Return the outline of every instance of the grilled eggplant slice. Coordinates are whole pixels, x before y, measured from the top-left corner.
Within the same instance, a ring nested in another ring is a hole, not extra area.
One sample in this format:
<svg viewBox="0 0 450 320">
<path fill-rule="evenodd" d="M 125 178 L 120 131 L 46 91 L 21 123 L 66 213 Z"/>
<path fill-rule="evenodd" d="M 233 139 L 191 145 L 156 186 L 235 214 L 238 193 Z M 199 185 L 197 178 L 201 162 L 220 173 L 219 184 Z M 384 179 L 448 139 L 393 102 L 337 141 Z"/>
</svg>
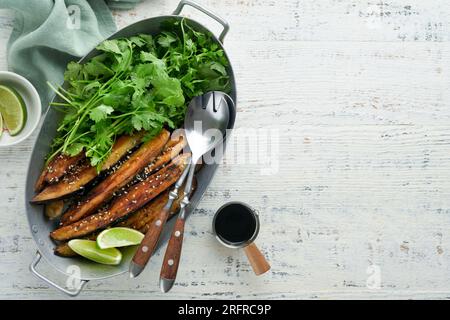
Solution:
<svg viewBox="0 0 450 320">
<path fill-rule="evenodd" d="M 169 194 L 169 190 L 167 190 L 161 194 L 146 205 L 132 214 L 124 220 L 113 226 L 116 227 L 128 227 L 139 231 L 145 234 L 148 230 L 150 226 L 155 220 L 158 214 L 167 203 Z M 68 242 L 63 242 L 56 246 L 54 250 L 55 254 L 62 257 L 72 257 L 78 255 L 68 246 Z M 179 210 L 182 199 L 181 195 L 183 191 L 181 187 L 178 194 L 179 196 L 174 202 L 170 211 L 170 218 Z M 85 239 L 91 240 L 95 240 L 100 232 L 95 232 L 85 237 Z M 193 192 L 195 191 L 196 185 L 196 181 L 194 178 L 193 185 Z"/>
<path fill-rule="evenodd" d="M 187 139 L 183 136 L 178 136 L 177 138 L 173 138 L 169 140 L 164 148 L 163 152 L 149 165 L 144 169 L 144 174 L 149 174 L 159 169 L 163 166 L 169 162 L 179 154 L 187 144 Z"/>
<path fill-rule="evenodd" d="M 47 171 L 48 171 L 46 175 L 45 180 L 48 184 L 51 184 L 59 181 L 60 178 L 67 173 L 85 157 L 83 152 L 81 152 L 77 155 L 72 157 L 67 155 L 60 154 L 57 160 L 47 167 Z"/>
<path fill-rule="evenodd" d="M 55 200 L 50 202 L 49 202 L 45 205 L 45 209 L 44 211 L 46 216 L 51 220 L 53 220 L 60 217 L 63 212 L 64 205 L 64 201 L 62 200 Z"/>
<path fill-rule="evenodd" d="M 129 216 L 124 220 L 113 226 L 116 227 L 128 227 L 139 231 L 145 234 L 148 230 L 150 226 L 155 220 L 158 214 L 167 203 L 169 194 L 169 190 L 167 190 L 161 194 L 146 205 Z M 63 257 L 71 257 L 79 255 L 68 246 L 68 242 L 62 242 L 55 247 L 54 252 L 57 255 Z M 183 191 L 181 187 L 178 194 L 179 196 L 174 202 L 171 208 L 169 218 L 178 212 L 182 199 L 181 195 Z M 96 240 L 99 233 L 98 231 L 88 235 L 83 239 Z M 197 183 L 195 177 L 194 178 L 191 196 L 196 189 Z"/>
<path fill-rule="evenodd" d="M 149 224 L 155 219 L 156 215 L 164 206 L 167 203 L 169 191 L 165 191 L 156 198 L 142 208 L 137 211 L 131 215 L 125 220 L 114 226 L 121 227 L 126 227 L 135 229 L 140 231 L 144 233 L 148 230 L 147 223 Z M 55 254 L 61 256 L 66 257 L 70 257 L 78 255 L 69 247 L 67 241 L 58 245 L 54 250 Z M 180 202 L 177 198 L 174 203 L 172 207 L 171 214 L 177 211 L 179 207 Z M 95 240 L 99 232 L 95 232 L 84 238 L 91 240 Z"/>
<path fill-rule="evenodd" d="M 72 193 L 81 189 L 98 175 L 97 169 L 93 167 L 85 160 L 81 165 L 75 167 L 73 171 L 69 174 L 64 176 L 59 182 L 48 186 L 38 194 L 30 201 L 33 203 L 40 203 L 62 198 Z M 123 136 L 118 139 L 114 145 L 111 153 L 102 166 L 101 171 L 107 170 L 122 158 L 126 153 L 140 142 L 144 133 L 140 132 L 132 136 Z"/>
<path fill-rule="evenodd" d="M 65 242 L 58 245 L 54 248 L 54 254 L 63 257 L 73 257 L 79 255 L 73 251 L 69 246 L 67 242 Z"/>
<path fill-rule="evenodd" d="M 49 164 L 45 166 L 35 185 L 35 191 L 40 192 L 46 185 L 58 182 L 61 177 L 69 172 L 75 166 L 85 157 L 83 152 L 77 155 L 72 157 L 72 156 L 61 154 L 59 154 L 52 159 Z"/>
<path fill-rule="evenodd" d="M 165 191 L 145 206 L 137 211 L 125 220 L 121 222 L 116 225 L 118 227 L 126 227 L 141 231 L 142 233 L 146 233 L 148 229 L 150 224 L 154 221 L 157 215 L 167 202 L 168 198 L 169 191 Z M 78 255 L 69 247 L 67 242 L 64 242 L 55 247 L 54 253 L 59 256 L 66 257 L 71 257 Z M 179 208 L 180 203 L 182 199 L 176 199 L 172 207 L 170 214 L 173 215 Z M 100 232 L 95 232 L 84 238 L 86 239 L 95 240 L 99 233 Z"/>
<path fill-rule="evenodd" d="M 44 168 L 42 171 L 35 184 L 34 189 L 36 193 L 41 191 L 45 186 L 46 183 L 45 180 L 47 172 L 47 167 L 44 167 Z"/>
<path fill-rule="evenodd" d="M 125 220 L 117 224 L 118 227 L 126 227 L 135 229 L 140 231 L 147 223 L 151 223 L 155 216 L 164 206 L 167 202 L 169 193 L 169 190 L 167 190 L 161 194 L 150 203 L 140 209 L 130 216 Z M 173 209 L 175 209 L 176 205 L 178 199 L 174 201 Z M 178 206 L 179 208 L 179 201 Z"/>
<path fill-rule="evenodd" d="M 174 140 L 169 140 L 165 146 L 161 154 L 150 164 L 143 170 L 135 176 L 133 178 L 127 185 L 123 187 L 119 190 L 115 192 L 114 196 L 120 196 L 133 185 L 148 178 L 150 175 L 159 170 L 168 163 L 174 158 L 179 155 L 180 151 L 186 146 L 186 141 L 179 137 Z"/>
<path fill-rule="evenodd" d="M 131 215 L 125 220 L 117 224 L 117 227 L 125 227 L 132 228 L 141 232 L 145 234 L 148 230 L 150 226 L 155 220 L 159 213 L 167 203 L 169 194 L 169 189 L 156 198 L 150 203 L 137 211 Z M 183 200 L 182 197 L 184 187 L 179 190 L 177 199 L 175 199 L 170 211 L 170 217 L 174 214 L 179 210 L 181 201 Z M 194 179 L 192 187 L 192 194 L 195 190 L 196 186 L 196 179 Z"/>
<path fill-rule="evenodd" d="M 90 191 L 84 199 L 73 206 L 61 217 L 61 225 L 65 226 L 77 221 L 89 215 L 97 210 L 102 204 L 111 199 L 114 193 L 131 181 L 135 175 L 156 158 L 161 151 L 168 140 L 170 135 L 168 131 L 163 129 L 160 134 L 153 139 L 145 143 L 135 152 L 134 152 L 126 162 L 99 184 Z"/>
<path fill-rule="evenodd" d="M 140 131 L 130 136 L 126 135 L 119 137 L 114 145 L 111 153 L 105 161 L 102 166 L 101 171 L 108 170 L 122 158 L 128 151 L 132 149 L 140 143 L 146 132 L 144 131 Z"/>
<path fill-rule="evenodd" d="M 75 169 L 70 175 L 64 176 L 60 182 L 48 186 L 31 200 L 32 203 L 42 203 L 62 198 L 73 193 L 82 189 L 88 183 L 94 179 L 97 175 L 96 168 L 92 167 L 88 162 L 84 162 L 83 164 L 75 168 Z"/>
<path fill-rule="evenodd" d="M 106 227 L 125 217 L 131 213 L 137 210 L 153 199 L 172 185 L 181 175 L 186 165 L 189 154 L 183 154 L 174 159 L 171 163 L 160 170 L 143 181 L 133 186 L 123 195 L 113 200 L 109 208 L 87 217 L 70 225 L 62 227 L 50 233 L 51 238 L 55 240 L 62 241 L 82 237 L 95 231 Z"/>
</svg>

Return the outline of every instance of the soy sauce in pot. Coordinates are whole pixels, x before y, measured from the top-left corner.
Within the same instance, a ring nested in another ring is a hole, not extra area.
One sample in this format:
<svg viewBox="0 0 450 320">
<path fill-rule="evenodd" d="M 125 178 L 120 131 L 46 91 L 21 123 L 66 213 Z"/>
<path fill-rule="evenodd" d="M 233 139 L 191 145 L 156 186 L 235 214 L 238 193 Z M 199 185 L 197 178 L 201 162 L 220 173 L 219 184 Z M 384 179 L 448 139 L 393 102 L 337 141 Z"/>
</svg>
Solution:
<svg viewBox="0 0 450 320">
<path fill-rule="evenodd" d="M 219 237 L 225 242 L 232 244 L 236 244 L 248 241 L 254 236 L 257 227 L 257 223 L 255 215 L 247 206 L 237 203 L 232 203 L 225 206 L 217 212 L 214 224 L 215 231 L 218 237 Z"/>
</svg>

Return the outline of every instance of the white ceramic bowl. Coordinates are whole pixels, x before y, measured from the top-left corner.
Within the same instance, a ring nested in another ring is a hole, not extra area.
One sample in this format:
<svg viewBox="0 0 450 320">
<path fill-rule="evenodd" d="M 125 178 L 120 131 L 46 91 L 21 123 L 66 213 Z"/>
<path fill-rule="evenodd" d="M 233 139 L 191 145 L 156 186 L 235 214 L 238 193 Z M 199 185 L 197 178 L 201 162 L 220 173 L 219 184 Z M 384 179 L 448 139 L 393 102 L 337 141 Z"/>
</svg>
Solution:
<svg viewBox="0 0 450 320">
<path fill-rule="evenodd" d="M 5 146 L 10 146 L 19 143 L 27 138 L 31 135 L 38 125 L 41 117 L 42 108 L 40 98 L 38 93 L 32 84 L 25 78 L 12 72 L 4 71 L 0 71 L 0 84 L 5 85 L 14 89 L 20 94 L 24 101 L 27 111 L 27 119 L 24 127 L 18 135 L 14 136 L 10 136 L 7 132 L 3 132 L 0 138 L 0 147 Z"/>
</svg>

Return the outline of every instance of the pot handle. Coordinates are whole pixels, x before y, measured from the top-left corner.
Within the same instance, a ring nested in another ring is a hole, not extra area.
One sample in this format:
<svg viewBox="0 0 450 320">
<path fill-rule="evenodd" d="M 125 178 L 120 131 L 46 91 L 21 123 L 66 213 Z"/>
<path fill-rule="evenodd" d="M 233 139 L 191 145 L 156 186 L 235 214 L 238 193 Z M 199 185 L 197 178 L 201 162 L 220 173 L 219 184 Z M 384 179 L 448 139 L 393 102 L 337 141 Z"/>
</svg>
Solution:
<svg viewBox="0 0 450 320">
<path fill-rule="evenodd" d="M 68 290 L 65 288 L 57 284 L 51 280 L 47 278 L 36 270 L 36 268 L 40 261 L 42 256 L 41 255 L 39 251 L 38 252 L 37 250 L 36 255 L 29 268 L 32 273 L 40 279 L 47 283 L 49 285 L 54 287 L 55 288 L 72 297 L 79 295 L 79 294 L 88 281 L 89 280 L 81 280 L 79 285 L 78 286 L 78 287 L 73 290 Z"/>
<path fill-rule="evenodd" d="M 229 30 L 229 25 L 224 19 L 207 9 L 203 7 L 199 4 L 193 1 L 187 0 L 181 0 L 177 7 L 174 11 L 173 14 L 178 16 L 181 12 L 184 6 L 187 5 L 192 7 L 202 12 L 210 17 L 215 20 L 223 26 L 223 30 L 219 36 L 219 40 L 222 44 L 224 41 L 225 37 Z"/>
</svg>

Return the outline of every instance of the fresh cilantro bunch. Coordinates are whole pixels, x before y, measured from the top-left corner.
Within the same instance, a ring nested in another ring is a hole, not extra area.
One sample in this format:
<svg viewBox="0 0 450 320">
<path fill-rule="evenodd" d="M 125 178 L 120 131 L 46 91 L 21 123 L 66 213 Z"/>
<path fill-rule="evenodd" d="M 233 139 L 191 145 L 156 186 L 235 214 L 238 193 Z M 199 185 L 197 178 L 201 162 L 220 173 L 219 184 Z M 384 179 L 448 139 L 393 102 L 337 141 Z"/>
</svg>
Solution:
<svg viewBox="0 0 450 320">
<path fill-rule="evenodd" d="M 228 63 L 223 51 L 212 39 L 211 35 L 196 31 L 184 20 L 174 22 L 160 34 L 154 37 L 144 34 L 136 36 L 105 41 L 97 47 L 98 54 L 85 64 L 69 62 L 64 77 L 69 86 L 55 88 L 50 85 L 60 97 L 60 101 L 51 104 L 66 114 L 57 130 L 58 133 L 52 144 L 52 152 L 49 156 L 49 160 L 60 152 L 74 156 L 84 151 L 92 166 L 100 167 L 110 153 L 116 138 L 123 134 L 131 134 L 136 131 L 145 130 L 147 140 L 158 134 L 163 127 L 175 128 L 181 125 L 185 114 L 187 104 L 194 97 L 213 90 L 229 91 L 229 77 L 226 70 Z"/>
</svg>

